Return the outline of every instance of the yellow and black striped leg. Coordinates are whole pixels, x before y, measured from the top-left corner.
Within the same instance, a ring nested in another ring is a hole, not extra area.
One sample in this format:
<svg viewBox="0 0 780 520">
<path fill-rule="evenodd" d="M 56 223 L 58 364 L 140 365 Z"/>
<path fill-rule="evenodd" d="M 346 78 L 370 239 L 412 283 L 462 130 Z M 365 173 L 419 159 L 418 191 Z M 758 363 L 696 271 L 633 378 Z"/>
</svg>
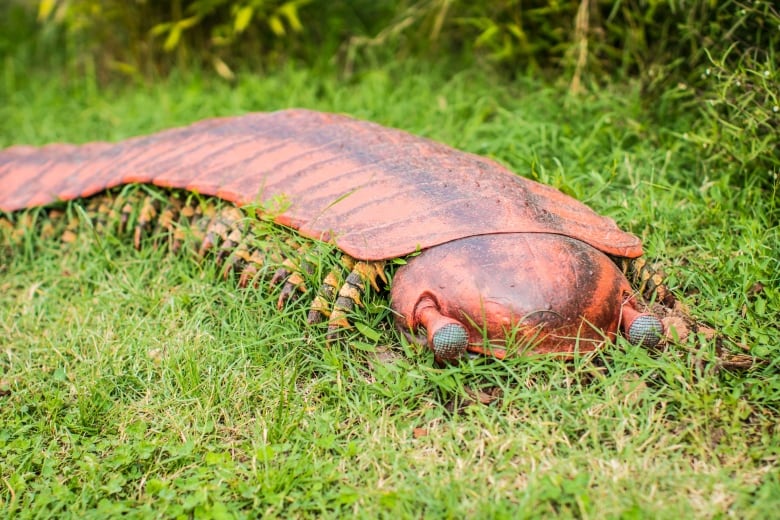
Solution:
<svg viewBox="0 0 780 520">
<path fill-rule="evenodd" d="M 160 209 L 160 201 L 150 196 L 146 196 L 142 205 L 134 231 L 133 243 L 135 250 L 140 250 L 142 239 L 149 234 L 152 229 L 153 224 L 156 220 Z"/>
<path fill-rule="evenodd" d="M 307 261 L 301 260 L 298 268 L 290 274 L 281 290 L 277 304 L 277 306 L 280 310 L 297 292 L 305 293 L 307 290 L 305 277 L 303 273 L 310 275 L 314 272 L 314 265 Z"/>
<path fill-rule="evenodd" d="M 306 281 L 306 276 L 314 273 L 315 267 L 313 263 L 305 259 L 308 248 L 305 244 L 296 247 L 292 255 L 284 260 L 281 267 L 274 273 L 269 285 L 274 287 L 280 284 L 284 281 L 277 303 L 277 308 L 282 309 L 286 303 L 292 299 L 298 292 L 303 293 L 307 292 Z"/>
<path fill-rule="evenodd" d="M 307 323 L 311 325 L 319 323 L 331 315 L 331 309 L 339 289 L 340 283 L 340 279 L 337 270 L 331 270 L 326 276 L 322 282 L 311 304 L 307 319 Z"/>
<path fill-rule="evenodd" d="M 199 256 L 204 257 L 208 252 L 227 241 L 231 232 L 235 229 L 239 230 L 238 240 L 240 241 L 240 236 L 242 225 L 243 215 L 239 209 L 232 206 L 224 208 L 217 212 L 206 227 L 205 233 L 198 252 Z M 221 260 L 218 253 L 217 261 Z"/>
<path fill-rule="evenodd" d="M 236 274 L 240 275 L 249 260 L 251 254 L 245 238 L 241 236 L 239 240 L 231 250 L 227 250 L 224 243 L 220 248 L 218 256 L 224 258 L 223 279 L 227 280 L 232 274 Z M 232 232 L 229 241 L 233 242 L 235 238 L 235 232 Z"/>
<path fill-rule="evenodd" d="M 341 272 L 351 273 L 355 266 L 356 260 L 347 255 L 342 255 L 341 260 L 342 268 L 335 268 L 330 270 L 320 285 L 316 295 L 312 301 L 306 322 L 312 325 L 319 323 L 330 317 L 340 288 L 343 285 Z"/>
<path fill-rule="evenodd" d="M 242 243 L 243 235 L 242 229 L 236 223 L 226 236 L 224 241 L 221 244 L 217 253 L 216 258 L 217 265 L 220 265 L 233 254 Z M 231 271 L 229 264 L 226 268 L 224 275 L 226 277 L 230 269 Z"/>
<path fill-rule="evenodd" d="M 216 206 L 211 202 L 206 204 L 194 204 L 190 224 L 187 229 L 183 230 L 181 235 L 182 243 L 192 244 L 197 255 L 202 256 L 201 253 L 205 254 L 206 250 L 202 247 L 209 228 L 216 216 L 217 210 Z"/>
<path fill-rule="evenodd" d="M 254 249 L 246 254 L 241 253 L 239 257 L 243 266 L 239 275 L 239 279 L 238 283 L 239 287 L 244 288 L 252 284 L 252 286 L 256 288 L 259 284 L 258 278 L 260 277 L 262 267 L 266 264 L 265 256 L 258 249 Z"/>
<path fill-rule="evenodd" d="M 201 208 L 195 203 L 191 201 L 183 206 L 180 210 L 178 220 L 173 232 L 170 249 L 172 253 L 177 254 L 180 250 L 182 245 L 186 242 L 189 237 L 193 236 L 193 227 L 197 228 L 197 224 L 193 225 L 196 219 L 202 216 Z"/>
<path fill-rule="evenodd" d="M 625 262 L 623 269 L 644 300 L 650 302 L 655 301 L 669 308 L 673 308 L 675 301 L 674 296 L 665 284 L 667 277 L 666 273 L 657 265 L 651 265 L 643 258 L 639 258 L 632 261 Z"/>
<path fill-rule="evenodd" d="M 283 262 L 283 258 L 280 252 L 273 245 L 256 234 L 256 228 L 250 224 L 249 228 L 242 241 L 234 251 L 229 262 L 233 263 L 233 269 L 240 274 L 238 283 L 239 287 L 246 287 L 251 284 L 254 288 L 258 287 L 261 279 L 265 277 L 266 271 L 269 267 Z"/>
<path fill-rule="evenodd" d="M 280 284 L 289 277 L 294 267 L 293 261 L 288 258 L 283 261 L 282 266 L 277 269 L 274 273 L 269 282 L 269 286 L 272 288 Z"/>
<path fill-rule="evenodd" d="M 157 219 L 157 223 L 155 227 L 155 237 L 160 240 L 163 244 L 167 246 L 170 251 L 173 251 L 175 241 L 174 237 L 178 229 L 181 218 L 182 203 L 180 199 L 174 195 L 169 197 L 164 207 L 160 211 Z"/>
<path fill-rule="evenodd" d="M 381 279 L 386 285 L 388 281 L 384 273 L 384 262 L 371 262 L 357 261 L 339 291 L 330 316 L 328 329 L 326 337 L 328 341 L 337 340 L 340 330 L 351 327 L 348 317 L 356 305 L 360 307 L 367 284 L 378 292 L 379 287 L 376 279 Z"/>
</svg>

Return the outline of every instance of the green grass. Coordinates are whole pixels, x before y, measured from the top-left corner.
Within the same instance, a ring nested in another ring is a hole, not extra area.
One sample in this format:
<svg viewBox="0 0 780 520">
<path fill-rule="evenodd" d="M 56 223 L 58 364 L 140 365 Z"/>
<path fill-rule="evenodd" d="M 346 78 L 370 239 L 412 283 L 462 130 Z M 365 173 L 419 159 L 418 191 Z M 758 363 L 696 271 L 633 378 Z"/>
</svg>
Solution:
<svg viewBox="0 0 780 520">
<path fill-rule="evenodd" d="M 67 247 L 31 236 L 24 246 L 0 249 L 0 421 L 0 516 L 23 518 L 104 516 L 226 518 L 262 515 L 289 517 L 535 517 L 552 515 L 586 517 L 768 517 L 780 506 L 779 374 L 780 236 L 776 194 L 733 184 L 725 174 L 707 171 L 695 144 L 683 136 L 694 121 L 679 118 L 659 127 L 633 87 L 612 88 L 578 99 L 528 79 L 507 84 L 477 68 L 457 71 L 424 63 L 390 64 L 346 79 L 292 68 L 264 76 L 241 75 L 233 87 L 196 74 L 153 85 L 103 88 L 88 78 L 61 81 L 17 70 L 6 62 L 0 96 L 0 144 L 119 139 L 209 117 L 298 106 L 349 113 L 497 158 L 518 172 L 569 192 L 644 238 L 648 257 L 664 262 L 679 296 L 697 315 L 769 361 L 747 372 L 718 371 L 713 345 L 699 337 L 661 352 L 638 351 L 621 342 L 602 353 L 569 361 L 550 359 L 474 360 L 455 367 L 436 368 L 430 354 L 402 344 L 388 325 L 386 303 L 376 298 L 356 318 L 381 333 L 376 342 L 356 334 L 343 344 L 329 347 L 304 323 L 305 302 L 278 313 L 273 292 L 239 290 L 218 278 L 215 267 L 150 248 L 137 252 L 119 237 L 82 235 L 82 241 Z M 489 405 L 472 405 L 479 391 L 495 397 Z"/>
</svg>

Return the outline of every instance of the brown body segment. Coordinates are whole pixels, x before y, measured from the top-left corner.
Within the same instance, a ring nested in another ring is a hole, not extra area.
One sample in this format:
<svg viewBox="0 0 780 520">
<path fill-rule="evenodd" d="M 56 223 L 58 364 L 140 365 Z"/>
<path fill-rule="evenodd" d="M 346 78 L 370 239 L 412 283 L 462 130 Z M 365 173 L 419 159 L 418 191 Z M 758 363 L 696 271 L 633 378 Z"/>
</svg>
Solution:
<svg viewBox="0 0 780 520">
<path fill-rule="evenodd" d="M 468 236 L 516 232 L 553 233 L 577 238 L 609 254 L 633 258 L 642 255 L 640 240 L 618 228 L 614 222 L 555 189 L 515 175 L 495 162 L 393 129 L 339 115 L 301 110 L 289 110 L 210 120 L 114 144 L 50 145 L 39 148 L 19 146 L 0 151 L 0 210 L 7 211 L 92 195 L 115 185 L 138 182 L 197 191 L 205 195 L 214 195 L 240 205 L 276 202 L 276 220 L 314 239 L 333 240 L 346 253 L 361 260 L 390 259 Z"/>
</svg>

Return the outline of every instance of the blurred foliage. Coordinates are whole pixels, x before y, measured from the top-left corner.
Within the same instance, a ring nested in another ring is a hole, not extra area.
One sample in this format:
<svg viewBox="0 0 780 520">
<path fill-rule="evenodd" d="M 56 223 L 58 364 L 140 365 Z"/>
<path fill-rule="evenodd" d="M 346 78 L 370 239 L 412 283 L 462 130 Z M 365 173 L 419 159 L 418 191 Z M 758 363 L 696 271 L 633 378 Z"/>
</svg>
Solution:
<svg viewBox="0 0 780 520">
<path fill-rule="evenodd" d="M 106 80 L 119 74 L 139 79 L 164 75 L 174 68 L 208 65 L 227 80 L 233 79 L 236 67 L 256 69 L 289 59 L 313 60 L 318 56 L 337 53 L 340 44 L 354 34 L 380 30 L 375 26 L 393 15 L 392 4 L 365 0 L 350 2 L 329 2 L 318 0 L 11 0 L 4 9 L 12 16 L 20 17 L 19 11 L 25 11 L 36 17 L 40 32 L 58 32 L 61 39 L 60 50 L 73 65 L 92 67 Z M 0 4 L 0 17 L 4 8 Z"/>
<path fill-rule="evenodd" d="M 688 29 L 701 43 L 691 65 L 684 69 L 688 74 L 688 81 L 677 88 L 691 90 L 686 105 L 693 104 L 701 114 L 699 125 L 690 132 L 687 138 L 694 140 L 712 160 L 713 165 L 736 173 L 746 180 L 779 187 L 780 161 L 780 73 L 778 69 L 778 53 L 780 49 L 780 12 L 773 2 L 754 1 L 749 4 L 731 1 L 718 3 L 708 14 L 707 23 L 696 26 L 691 25 Z"/>
<path fill-rule="evenodd" d="M 413 54 L 430 57 L 455 56 L 482 61 L 510 75 L 542 74 L 570 82 L 572 93 L 581 92 L 605 82 L 639 78 L 650 103 L 657 103 L 661 117 L 673 117 L 676 110 L 696 110 L 702 115 L 697 126 L 681 132 L 678 138 L 688 139 L 713 159 L 712 167 L 776 185 L 780 162 L 776 145 L 779 114 L 777 52 L 780 35 L 780 15 L 774 2 L 735 0 L 400 0 L 396 2 L 304 0 L 8 0 L 0 9 L 0 26 L 7 37 L 0 37 L 0 53 L 22 41 L 57 42 L 58 54 L 71 65 L 92 71 L 102 81 L 119 74 L 140 80 L 165 74 L 173 68 L 207 65 L 228 81 L 240 70 L 256 71 L 283 61 L 336 64 L 347 74 L 376 59 L 402 59 Z M 38 22 L 29 32 L 15 27 L 29 27 L 31 17 Z"/>
<path fill-rule="evenodd" d="M 689 140 L 711 159 L 707 165 L 717 172 L 709 175 L 734 174 L 737 180 L 778 186 L 780 169 L 778 138 L 780 79 L 777 68 L 780 39 L 780 15 L 775 2 L 728 0 L 581 0 L 577 1 L 535 0 L 505 0 L 493 2 L 472 2 L 452 0 L 409 2 L 378 37 L 356 41 L 384 45 L 393 37 L 403 33 L 419 51 L 444 49 L 466 51 L 488 61 L 511 74 L 547 73 L 567 79 L 574 93 L 584 90 L 584 85 L 635 78 L 640 81 L 648 102 L 659 106 L 658 117 L 674 117 L 678 112 L 693 110 L 701 114 L 697 125 L 675 137 Z"/>
</svg>

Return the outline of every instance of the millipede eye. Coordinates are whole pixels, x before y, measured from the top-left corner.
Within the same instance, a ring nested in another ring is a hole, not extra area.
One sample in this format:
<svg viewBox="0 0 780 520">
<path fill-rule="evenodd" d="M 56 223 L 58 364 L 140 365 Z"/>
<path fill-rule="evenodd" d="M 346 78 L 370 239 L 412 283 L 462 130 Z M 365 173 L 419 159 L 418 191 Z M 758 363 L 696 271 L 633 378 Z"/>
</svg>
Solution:
<svg viewBox="0 0 780 520">
<path fill-rule="evenodd" d="M 456 359 L 465 353 L 468 343 L 468 334 L 463 326 L 455 323 L 447 323 L 434 332 L 431 341 L 432 346 L 435 356 L 442 359 Z"/>
<path fill-rule="evenodd" d="M 629 342 L 634 345 L 649 348 L 655 347 L 660 341 L 664 332 L 663 326 L 660 320 L 655 316 L 648 314 L 640 314 L 633 320 L 629 326 L 626 334 Z"/>
<path fill-rule="evenodd" d="M 468 331 L 464 325 L 455 319 L 442 315 L 435 300 L 431 296 L 425 295 L 418 302 L 415 308 L 415 316 L 419 324 L 423 326 L 427 332 L 427 341 L 429 346 L 433 351 L 437 361 L 455 361 L 466 353 L 469 342 L 469 336 Z"/>
</svg>

